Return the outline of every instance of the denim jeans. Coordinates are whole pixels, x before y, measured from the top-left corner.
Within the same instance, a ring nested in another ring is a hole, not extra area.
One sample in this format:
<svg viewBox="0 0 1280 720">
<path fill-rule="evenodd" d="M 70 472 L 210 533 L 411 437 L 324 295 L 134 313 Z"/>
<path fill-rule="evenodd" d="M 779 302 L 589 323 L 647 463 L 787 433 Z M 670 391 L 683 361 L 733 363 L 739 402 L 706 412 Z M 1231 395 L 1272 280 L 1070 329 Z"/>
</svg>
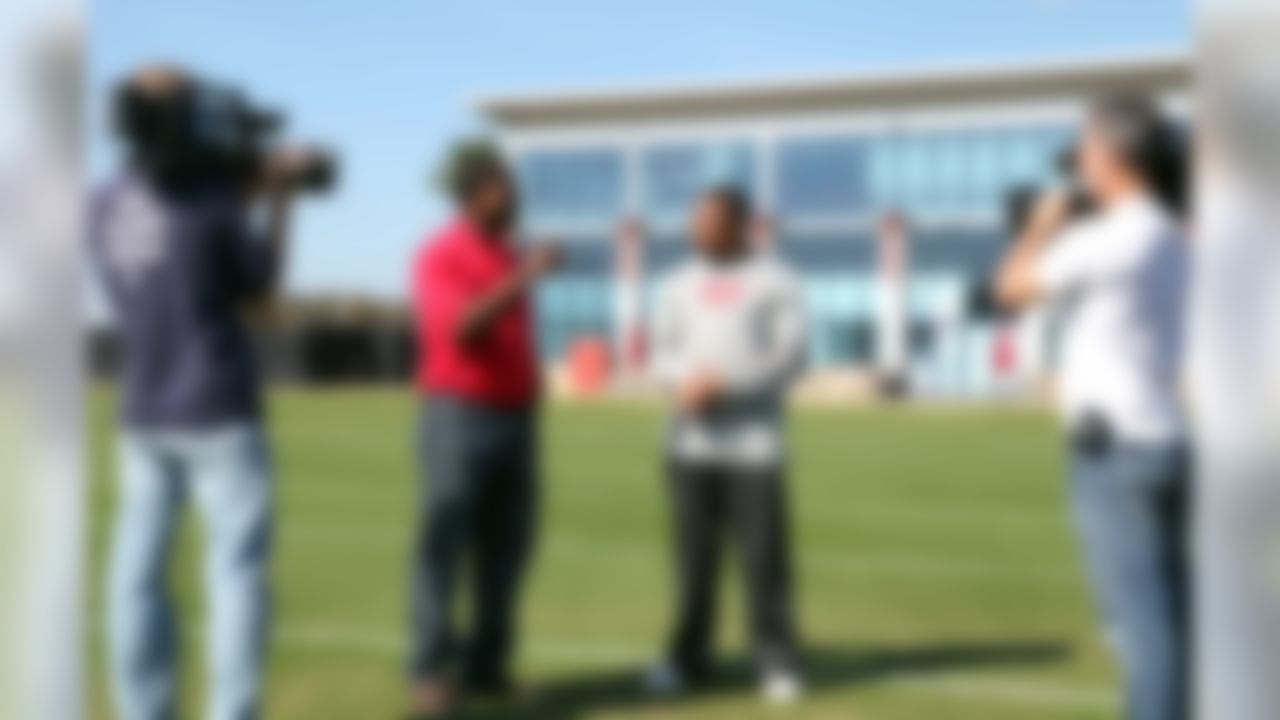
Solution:
<svg viewBox="0 0 1280 720">
<path fill-rule="evenodd" d="M 108 581 L 108 623 L 113 688 L 119 720 L 169 720 L 177 716 L 180 623 L 168 586 L 167 571 L 178 522 L 188 493 L 193 497 L 204 529 L 203 569 L 209 621 L 207 642 L 209 671 L 207 717 L 211 720 L 252 720 L 259 717 L 262 672 L 266 647 L 270 598 L 268 565 L 271 542 L 274 495 L 268 447 L 264 433 L 256 424 L 242 424 L 205 431 L 125 430 L 119 445 L 119 495 Z"/>
<path fill-rule="evenodd" d="M 413 681 L 436 680 L 460 671 L 464 683 L 477 689 L 502 687 L 508 680 L 517 631 L 518 598 L 536 536 L 538 493 L 536 413 L 532 410 L 503 411 L 449 396 L 435 396 L 425 405 L 419 432 L 424 480 L 418 534 L 411 572 L 411 651 L 409 673 Z M 460 643 L 452 611 L 465 562 L 468 558 L 472 582 L 470 628 Z"/>
<path fill-rule="evenodd" d="M 1189 631 L 1188 536 L 1189 458 L 1182 444 L 1146 445 L 1118 442 L 1094 453 L 1076 449 L 1073 460 L 1075 514 L 1094 591 L 1125 676 L 1128 716 L 1133 720 L 1183 720 L 1189 716 Z"/>
</svg>

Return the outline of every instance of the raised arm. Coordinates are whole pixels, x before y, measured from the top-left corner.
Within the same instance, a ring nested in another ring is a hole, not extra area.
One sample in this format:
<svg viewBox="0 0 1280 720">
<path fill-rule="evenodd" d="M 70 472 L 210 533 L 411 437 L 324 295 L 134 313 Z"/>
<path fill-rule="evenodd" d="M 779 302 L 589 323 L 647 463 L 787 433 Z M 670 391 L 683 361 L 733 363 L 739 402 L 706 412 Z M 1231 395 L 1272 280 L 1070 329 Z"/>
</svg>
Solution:
<svg viewBox="0 0 1280 720">
<path fill-rule="evenodd" d="M 1065 193 L 1055 192 L 1041 198 L 1032 213 L 1032 217 L 1001 263 L 997 274 L 995 286 L 995 298 L 1000 305 L 1009 310 L 1020 310 L 1041 300 L 1046 294 L 1046 289 L 1041 281 L 1040 270 L 1043 258 L 1051 240 L 1058 234 L 1068 214 L 1069 198 Z"/>
<path fill-rule="evenodd" d="M 466 304 L 456 328 L 457 338 L 464 345 L 474 345 L 486 335 L 498 319 L 543 276 L 554 269 L 560 263 L 561 253 L 556 245 L 543 245 L 531 250 L 522 263 L 518 271 L 494 287 L 483 291 Z"/>
</svg>

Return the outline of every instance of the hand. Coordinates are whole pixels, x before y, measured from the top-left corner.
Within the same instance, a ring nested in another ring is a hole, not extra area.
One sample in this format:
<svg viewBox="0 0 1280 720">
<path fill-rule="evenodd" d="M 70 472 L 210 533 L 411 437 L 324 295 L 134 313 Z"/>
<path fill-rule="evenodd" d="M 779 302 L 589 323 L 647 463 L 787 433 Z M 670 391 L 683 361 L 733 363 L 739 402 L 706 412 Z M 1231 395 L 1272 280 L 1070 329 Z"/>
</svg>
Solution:
<svg viewBox="0 0 1280 720">
<path fill-rule="evenodd" d="M 296 189 L 297 178 L 303 174 L 314 159 L 313 155 L 304 149 L 290 148 L 274 152 L 267 157 L 263 165 L 260 189 L 268 197 L 276 199 L 285 199 L 293 195 Z"/>
<path fill-rule="evenodd" d="M 1039 197 L 1032 211 L 1030 223 L 1031 235 L 1044 239 L 1053 236 L 1056 232 L 1069 218 L 1072 199 L 1071 193 L 1064 189 L 1059 188 L 1047 192 Z"/>
<path fill-rule="evenodd" d="M 694 375 L 679 388 L 677 399 L 678 405 L 682 411 L 690 415 L 701 415 L 707 413 L 723 396 L 724 387 L 723 382 L 719 376 L 712 372 L 704 371 Z"/>
<path fill-rule="evenodd" d="M 553 271 L 563 263 L 563 251 L 559 245 L 552 243 L 545 243 L 534 247 L 524 256 L 522 269 L 525 275 L 533 279 L 537 279 Z"/>
</svg>

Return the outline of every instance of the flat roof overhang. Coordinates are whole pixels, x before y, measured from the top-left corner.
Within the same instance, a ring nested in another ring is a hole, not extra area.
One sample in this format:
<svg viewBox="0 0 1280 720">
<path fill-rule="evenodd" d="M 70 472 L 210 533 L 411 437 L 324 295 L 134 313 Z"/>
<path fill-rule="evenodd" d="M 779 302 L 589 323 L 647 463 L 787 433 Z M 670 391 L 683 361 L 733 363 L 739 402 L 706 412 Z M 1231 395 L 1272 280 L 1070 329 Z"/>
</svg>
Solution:
<svg viewBox="0 0 1280 720">
<path fill-rule="evenodd" d="M 933 70 L 885 72 L 756 82 L 555 92 L 498 94 L 478 100 L 477 107 L 486 117 L 503 127 L 516 128 L 643 120 L 822 111 L 1000 101 L 1015 101 L 1084 96 L 1114 91 L 1133 90 L 1162 93 L 1190 90 L 1193 72 L 1189 54 L 1169 53 L 1134 56 L 1093 57 L 1085 60 L 956 66 Z"/>
</svg>

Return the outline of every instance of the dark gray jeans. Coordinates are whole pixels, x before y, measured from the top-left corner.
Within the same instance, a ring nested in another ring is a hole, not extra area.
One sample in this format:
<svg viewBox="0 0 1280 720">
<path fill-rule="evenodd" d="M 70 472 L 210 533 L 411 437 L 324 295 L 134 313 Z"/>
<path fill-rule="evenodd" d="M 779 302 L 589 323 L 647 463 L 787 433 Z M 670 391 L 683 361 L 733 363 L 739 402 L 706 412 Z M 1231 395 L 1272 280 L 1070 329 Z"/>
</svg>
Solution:
<svg viewBox="0 0 1280 720">
<path fill-rule="evenodd" d="M 1128 715 L 1132 720 L 1180 720 L 1189 717 L 1189 656 L 1188 509 L 1190 464 L 1187 449 L 1180 443 L 1145 445 L 1117 442 L 1104 449 L 1088 451 L 1077 448 L 1072 457 L 1075 513 L 1095 594 L 1118 653 L 1126 679 Z"/>
<path fill-rule="evenodd" d="M 454 397 L 434 396 L 423 406 L 419 440 L 424 475 L 419 529 L 413 561 L 411 610 L 413 631 L 410 673 L 415 680 L 439 678 L 451 672 L 460 658 L 463 683 L 482 688 L 506 683 L 514 642 L 519 589 L 534 542 L 538 495 L 536 414 L 535 410 L 504 411 Z M 464 560 L 471 571 L 473 585 L 471 621 L 474 625 L 459 648 L 451 609 Z"/>
</svg>

